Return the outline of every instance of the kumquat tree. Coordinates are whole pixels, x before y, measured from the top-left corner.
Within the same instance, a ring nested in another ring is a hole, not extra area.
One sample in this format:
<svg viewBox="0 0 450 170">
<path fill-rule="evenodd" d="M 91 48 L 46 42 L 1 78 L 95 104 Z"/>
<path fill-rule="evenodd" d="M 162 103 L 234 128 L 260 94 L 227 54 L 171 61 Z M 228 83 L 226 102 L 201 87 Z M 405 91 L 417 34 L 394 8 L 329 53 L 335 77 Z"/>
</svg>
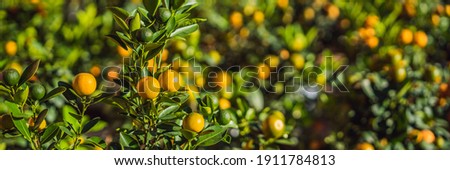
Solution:
<svg viewBox="0 0 450 170">
<path fill-rule="evenodd" d="M 450 149 L 450 68 L 450 32 L 450 4 L 440 0 L 425 1 L 415 0 L 394 1 L 324 0 L 233 0 L 229 1 L 163 0 L 92 0 L 76 1 L 54 0 L 12 0 L 0 2 L 0 149 L 67 150 L 213 150 L 330 149 L 386 150 Z"/>
</svg>

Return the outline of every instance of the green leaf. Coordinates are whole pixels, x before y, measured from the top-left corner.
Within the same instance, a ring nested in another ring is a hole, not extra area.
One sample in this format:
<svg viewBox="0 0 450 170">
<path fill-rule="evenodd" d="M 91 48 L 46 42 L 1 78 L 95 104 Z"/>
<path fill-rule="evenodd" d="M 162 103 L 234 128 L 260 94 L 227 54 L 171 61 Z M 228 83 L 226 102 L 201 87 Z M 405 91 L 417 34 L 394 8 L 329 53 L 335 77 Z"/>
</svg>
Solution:
<svg viewBox="0 0 450 170">
<path fill-rule="evenodd" d="M 177 25 L 175 17 L 170 17 L 170 18 L 167 23 L 166 28 L 166 32 L 167 34 L 172 33 L 176 26 Z"/>
<path fill-rule="evenodd" d="M 116 42 L 116 44 L 120 46 L 126 50 L 128 50 L 128 47 L 127 46 L 118 35 L 110 34 L 111 35 L 107 35 L 105 36 L 111 39 L 115 42 Z"/>
<path fill-rule="evenodd" d="M 25 85 L 24 84 L 25 88 L 18 91 L 16 93 L 14 96 L 15 103 L 20 104 L 22 106 L 24 105 L 28 97 L 29 93 L 29 87 Z"/>
<path fill-rule="evenodd" d="M 170 34 L 170 37 L 174 37 L 178 36 L 180 37 L 184 37 L 192 33 L 197 30 L 199 26 L 197 25 L 199 24 L 193 24 L 191 25 L 190 25 L 176 29 L 175 31 Z"/>
<path fill-rule="evenodd" d="M 130 31 L 134 31 L 141 28 L 141 19 L 139 13 L 136 13 L 135 17 L 131 20 Z"/>
<path fill-rule="evenodd" d="M 21 77 L 20 78 L 18 85 L 19 86 L 20 86 L 31 78 L 37 71 L 37 70 L 39 67 L 40 60 L 36 60 L 25 69 Z"/>
<path fill-rule="evenodd" d="M 186 1 L 187 0 L 174 0 L 173 3 L 173 8 L 176 9 L 180 8 Z"/>
<path fill-rule="evenodd" d="M 120 132 L 119 136 L 120 144 L 126 147 L 132 147 L 136 145 L 137 145 L 137 144 L 136 140 L 129 135 L 124 132 Z"/>
<path fill-rule="evenodd" d="M 35 124 L 34 128 L 37 129 L 41 124 L 47 115 L 48 109 L 44 109 L 44 110 L 40 112 L 36 120 L 35 119 Z"/>
<path fill-rule="evenodd" d="M 161 4 L 161 0 L 143 0 L 144 7 L 145 7 L 152 16 L 155 16 L 155 14 L 159 5 Z"/>
<path fill-rule="evenodd" d="M 99 122 L 100 118 L 98 117 L 95 118 L 91 120 L 87 123 L 86 122 L 86 126 L 85 124 L 82 130 L 82 133 L 86 133 L 87 132 Z"/>
<path fill-rule="evenodd" d="M 66 89 L 66 90 L 67 91 L 63 92 L 63 96 L 68 100 L 70 101 L 71 100 L 75 100 L 80 97 L 76 94 L 76 93 L 72 88 L 70 84 L 63 82 L 59 81 L 58 84 L 58 86 L 63 87 L 67 88 Z"/>
<path fill-rule="evenodd" d="M 58 87 L 54 89 L 48 93 L 42 98 L 40 102 L 42 103 L 47 101 L 65 92 L 67 88 L 61 86 L 59 87 Z"/>
<path fill-rule="evenodd" d="M 114 16 L 116 16 L 121 19 L 124 20 L 125 20 L 129 17 L 129 13 L 125 10 L 121 8 L 117 7 L 108 7 L 108 8 L 112 13 L 113 11 Z"/>
<path fill-rule="evenodd" d="M 31 135 L 29 130 L 27 126 L 27 122 L 22 118 L 18 118 L 14 115 L 22 115 L 22 114 L 17 105 L 17 104 L 6 101 L 5 103 L 8 107 L 12 114 L 13 122 L 13 123 L 16 128 L 23 136 L 26 140 L 31 141 Z"/>
<path fill-rule="evenodd" d="M 101 102 L 105 100 L 106 99 L 108 99 L 114 96 L 114 94 L 112 93 L 102 93 L 99 95 L 94 97 L 94 99 L 92 103 L 91 102 L 91 106 L 92 104 L 96 104 Z"/>
<path fill-rule="evenodd" d="M 166 120 L 176 118 L 176 115 L 174 118 L 174 115 L 170 115 L 179 109 L 179 106 L 178 105 L 174 103 L 174 104 L 166 108 L 165 108 L 159 113 L 158 118 L 162 120 Z"/>
<path fill-rule="evenodd" d="M 218 143 L 223 140 L 226 136 L 224 136 L 224 134 L 227 130 L 227 128 L 225 128 L 219 125 L 215 125 L 210 127 L 209 127 L 206 129 L 199 135 L 198 140 L 195 146 L 209 146 L 214 145 Z"/>
<path fill-rule="evenodd" d="M 125 20 L 121 19 L 121 18 L 116 16 L 115 14 L 113 17 L 114 19 L 117 23 L 124 31 L 128 31 L 129 29 L 128 25 L 126 24 Z"/>
<path fill-rule="evenodd" d="M 188 140 L 191 140 L 195 138 L 197 134 L 196 132 L 191 131 L 184 129 L 182 129 L 180 130 L 183 136 L 184 137 Z"/>
<path fill-rule="evenodd" d="M 79 120 L 81 120 L 81 116 L 76 114 L 72 114 L 78 112 L 75 109 L 68 105 L 64 105 L 62 111 L 63 109 L 63 119 L 66 124 L 70 124 L 75 130 L 79 129 L 81 125 L 80 126 Z"/>
<path fill-rule="evenodd" d="M 74 137 L 76 135 L 66 127 L 64 126 L 59 126 L 60 129 L 65 133 L 71 137 Z"/>
<path fill-rule="evenodd" d="M 48 126 L 45 130 L 41 137 L 41 139 L 40 139 L 42 144 L 43 144 L 50 141 L 54 137 L 58 134 L 59 127 L 58 124 L 52 124 Z"/>
</svg>

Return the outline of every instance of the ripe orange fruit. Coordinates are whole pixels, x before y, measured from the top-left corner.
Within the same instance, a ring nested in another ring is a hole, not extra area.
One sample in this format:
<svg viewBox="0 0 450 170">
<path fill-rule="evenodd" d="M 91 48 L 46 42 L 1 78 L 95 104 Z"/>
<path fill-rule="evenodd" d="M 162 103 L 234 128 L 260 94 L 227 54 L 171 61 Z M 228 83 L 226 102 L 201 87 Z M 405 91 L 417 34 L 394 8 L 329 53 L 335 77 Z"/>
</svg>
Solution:
<svg viewBox="0 0 450 170">
<path fill-rule="evenodd" d="M 355 149 L 360 150 L 374 150 L 374 148 L 372 144 L 365 142 L 357 144 L 357 147 L 356 145 Z"/>
<path fill-rule="evenodd" d="M 285 120 L 284 115 L 280 112 L 274 112 L 265 119 L 262 124 L 262 128 L 264 135 L 268 138 L 277 138 L 281 137 L 284 133 L 285 129 Z"/>
<path fill-rule="evenodd" d="M 281 50 L 279 56 L 280 54 L 281 59 L 285 60 L 289 59 L 290 55 L 289 51 L 285 49 L 283 49 Z"/>
<path fill-rule="evenodd" d="M 47 123 L 46 120 L 43 120 L 37 129 L 38 131 L 42 131 L 43 130 L 47 127 Z M 30 129 L 33 129 L 35 125 L 35 121 L 37 121 L 33 118 L 29 118 L 28 120 L 28 124 Z"/>
<path fill-rule="evenodd" d="M 414 38 L 415 44 L 422 48 L 423 48 L 427 45 L 428 41 L 428 38 L 426 33 L 422 31 L 419 31 L 415 33 Z"/>
<path fill-rule="evenodd" d="M 435 137 L 434 133 L 430 130 L 422 130 L 421 133 L 423 137 L 423 141 L 426 143 L 429 143 L 430 144 L 434 142 L 435 141 Z"/>
<path fill-rule="evenodd" d="M 231 13 L 230 18 L 230 22 L 231 26 L 235 29 L 238 29 L 242 27 L 243 23 L 243 17 L 241 13 L 237 11 L 235 11 Z"/>
<path fill-rule="evenodd" d="M 163 61 L 167 61 L 169 55 L 169 51 L 167 49 L 163 49 L 162 53 L 161 54 L 157 54 L 161 56 L 161 60 Z"/>
<path fill-rule="evenodd" d="M 265 19 L 265 16 L 263 12 L 261 11 L 256 11 L 253 16 L 253 18 L 256 24 L 259 25 L 263 24 Z"/>
<path fill-rule="evenodd" d="M 280 61 L 278 57 L 278 56 L 273 55 L 269 55 L 264 61 L 270 68 L 272 70 L 276 69 L 280 63 Z"/>
<path fill-rule="evenodd" d="M 370 15 L 368 16 L 367 17 L 365 22 L 365 26 L 368 27 L 372 27 L 372 28 L 376 26 L 379 22 L 379 17 L 376 15 Z"/>
<path fill-rule="evenodd" d="M 95 65 L 91 67 L 90 72 L 94 77 L 98 77 L 100 75 L 101 71 L 101 70 L 100 66 L 96 65 Z"/>
<path fill-rule="evenodd" d="M 407 28 L 403 29 L 402 28 L 400 35 L 400 39 L 403 44 L 410 44 L 413 40 L 413 32 L 409 29 L 405 29 Z"/>
<path fill-rule="evenodd" d="M 78 73 L 74 78 L 72 84 L 72 86 L 76 93 L 81 96 L 88 96 L 94 93 L 97 87 L 97 83 L 95 78 L 92 74 L 88 73 Z"/>
<path fill-rule="evenodd" d="M 304 17 L 306 21 L 310 21 L 314 19 L 315 15 L 315 12 L 313 8 L 309 7 L 305 9 L 304 12 Z"/>
<path fill-rule="evenodd" d="M 369 37 L 367 40 L 366 38 L 366 43 L 368 47 L 372 49 L 377 47 L 379 43 L 379 39 L 377 37 L 373 36 Z"/>
<path fill-rule="evenodd" d="M 440 22 L 440 16 L 436 14 L 433 14 L 431 19 L 432 23 L 434 26 L 438 26 Z"/>
<path fill-rule="evenodd" d="M 16 42 L 12 41 L 7 41 L 5 45 L 5 53 L 9 56 L 15 56 L 17 52 L 17 48 L 18 50 Z"/>
<path fill-rule="evenodd" d="M 230 75 L 226 72 L 224 71 L 220 71 L 222 72 L 217 73 L 217 75 L 214 81 L 218 87 L 224 88 L 228 86 L 232 83 L 232 79 Z"/>
<path fill-rule="evenodd" d="M 154 78 L 150 76 L 147 76 L 138 81 L 138 82 L 136 85 L 136 89 L 139 95 L 140 96 L 145 99 L 154 99 L 159 95 L 161 86 L 160 87 L 160 83 Z"/>
<path fill-rule="evenodd" d="M 422 132 L 416 129 L 414 129 L 412 130 L 408 133 L 408 137 L 416 143 L 418 143 L 422 142 L 423 138 L 423 134 L 421 133 Z"/>
<path fill-rule="evenodd" d="M 156 63 L 155 62 L 155 58 L 151 58 L 153 59 L 149 59 L 147 63 L 147 68 L 149 72 L 154 73 L 157 71 Z"/>
<path fill-rule="evenodd" d="M 184 129 L 199 133 L 200 132 L 203 130 L 205 124 L 204 119 L 204 118 L 201 114 L 197 113 L 191 113 L 183 119 L 183 123 L 182 125 L 183 129 Z"/>
<path fill-rule="evenodd" d="M 181 86 L 183 86 L 184 83 L 181 76 L 177 72 L 170 69 L 165 72 L 161 74 L 159 78 L 159 82 L 162 88 L 171 92 L 175 92 L 179 90 Z"/>
<path fill-rule="evenodd" d="M 282 9 L 286 9 L 289 5 L 289 0 L 277 0 L 277 6 Z"/>
<path fill-rule="evenodd" d="M 121 47 L 122 46 L 117 46 L 117 51 L 120 56 L 124 58 L 130 57 L 132 53 L 132 49 L 128 47 L 128 48 L 127 50 Z"/>
<path fill-rule="evenodd" d="M 333 20 L 336 20 L 339 16 L 340 15 L 340 11 L 338 7 L 334 5 L 330 5 L 327 7 L 328 17 L 329 18 Z"/>
<path fill-rule="evenodd" d="M 219 105 L 220 109 L 224 110 L 230 108 L 231 106 L 231 105 L 230 101 L 224 98 L 220 98 L 222 99 L 219 99 Z"/>
<path fill-rule="evenodd" d="M 259 65 L 258 66 L 258 77 L 261 79 L 266 79 L 270 77 L 270 67 L 267 65 L 263 63 Z"/>
</svg>

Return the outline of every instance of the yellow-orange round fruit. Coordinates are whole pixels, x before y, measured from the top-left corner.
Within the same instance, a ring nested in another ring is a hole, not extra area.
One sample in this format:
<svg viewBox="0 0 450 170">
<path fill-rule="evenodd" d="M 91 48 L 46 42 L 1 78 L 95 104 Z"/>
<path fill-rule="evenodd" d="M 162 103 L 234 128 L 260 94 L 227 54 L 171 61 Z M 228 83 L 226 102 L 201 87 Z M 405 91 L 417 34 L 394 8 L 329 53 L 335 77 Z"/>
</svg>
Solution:
<svg viewBox="0 0 450 170">
<path fill-rule="evenodd" d="M 243 23 L 243 17 L 241 13 L 236 11 L 235 11 L 231 13 L 230 18 L 230 22 L 231 26 L 235 29 L 238 29 L 242 27 Z"/>
<path fill-rule="evenodd" d="M 74 78 L 72 84 L 72 86 L 76 93 L 81 96 L 88 96 L 94 93 L 97 87 L 97 83 L 95 78 L 92 74 L 88 73 L 78 73 Z"/>
<path fill-rule="evenodd" d="M 154 99 L 159 95 L 161 86 L 157 79 L 154 78 L 150 76 L 147 76 L 138 81 L 137 86 L 136 84 L 136 89 L 139 95 L 140 96 L 145 99 Z"/>
<path fill-rule="evenodd" d="M 100 75 L 101 71 L 101 70 L 100 66 L 96 65 L 95 65 L 91 67 L 90 72 L 94 77 L 98 77 Z"/>
<path fill-rule="evenodd" d="M 43 120 L 37 129 L 38 131 L 42 131 L 43 130 L 47 127 L 47 123 L 46 120 Z M 28 124 L 30 129 L 34 129 L 35 127 L 34 128 L 35 124 L 35 119 L 33 118 L 29 118 L 28 120 Z"/>
<path fill-rule="evenodd" d="M 270 77 L 270 67 L 267 65 L 263 63 L 259 65 L 258 66 L 258 77 L 261 79 L 266 79 Z"/>
<path fill-rule="evenodd" d="M 371 15 L 367 16 L 365 23 L 366 27 L 375 27 L 379 22 L 379 17 L 376 15 Z"/>
<path fill-rule="evenodd" d="M 154 73 L 158 70 L 156 70 L 157 68 L 154 61 L 155 61 L 155 58 L 151 58 L 153 59 L 149 59 L 147 63 L 147 68 L 149 72 Z"/>
<path fill-rule="evenodd" d="M 358 145 L 354 148 L 357 150 L 374 150 L 374 148 L 372 144 L 365 142 L 357 144 Z"/>
<path fill-rule="evenodd" d="M 263 121 L 262 126 L 262 128 L 263 132 L 267 139 L 268 138 L 277 138 L 281 137 L 284 133 L 285 129 L 285 119 L 283 114 L 281 114 L 274 112 L 275 113 L 270 115 Z"/>
<path fill-rule="evenodd" d="M 8 114 L 3 114 L 5 115 L 1 115 L 0 118 L 0 130 L 9 130 L 13 128 L 14 126 L 12 119 L 12 117 Z"/>
<path fill-rule="evenodd" d="M 117 51 L 120 56 L 124 58 L 130 57 L 132 53 L 132 49 L 128 47 L 128 49 L 125 49 L 120 46 L 117 46 Z"/>
<path fill-rule="evenodd" d="M 288 50 L 284 49 L 281 50 L 279 56 L 280 54 L 281 59 L 286 60 L 290 58 L 290 54 Z"/>
<path fill-rule="evenodd" d="M 15 56 L 17 52 L 18 47 L 17 46 L 16 42 L 12 41 L 7 41 L 5 45 L 5 53 L 9 56 Z"/>
<path fill-rule="evenodd" d="M 313 8 L 309 7 L 305 9 L 304 12 L 304 17 L 306 21 L 310 21 L 314 19 L 315 15 L 315 12 Z"/>
<path fill-rule="evenodd" d="M 339 16 L 340 15 L 340 11 L 338 7 L 334 5 L 330 5 L 327 7 L 328 17 L 329 18 L 333 20 L 336 20 Z"/>
<path fill-rule="evenodd" d="M 440 16 L 436 14 L 433 14 L 431 19 L 432 23 L 434 26 L 438 26 L 440 22 Z"/>
<path fill-rule="evenodd" d="M 422 131 L 416 130 L 418 129 L 414 129 L 412 130 L 408 133 L 408 135 L 409 139 L 416 143 L 418 143 L 422 142 L 423 138 L 423 136 L 421 132 Z"/>
<path fill-rule="evenodd" d="M 289 0 L 277 0 L 277 5 L 279 8 L 286 9 L 289 5 Z"/>
<path fill-rule="evenodd" d="M 265 17 L 264 13 L 261 11 L 256 11 L 253 16 L 253 18 L 256 24 L 260 25 L 264 23 Z"/>
<path fill-rule="evenodd" d="M 297 54 L 293 54 L 291 58 L 291 61 L 294 67 L 299 70 L 303 69 L 305 64 L 305 57 L 304 59 L 303 55 L 299 54 L 295 53 Z"/>
<path fill-rule="evenodd" d="M 402 67 L 402 68 L 395 69 L 395 79 L 397 83 L 399 83 L 403 82 L 406 78 L 407 73 L 405 68 Z"/>
<path fill-rule="evenodd" d="M 215 81 L 216 85 L 222 88 L 224 88 L 228 86 L 232 83 L 232 79 L 230 75 L 226 72 L 222 71 L 217 73 L 217 76 L 214 81 Z"/>
<path fill-rule="evenodd" d="M 266 58 L 264 61 L 272 70 L 277 68 L 280 63 L 280 59 L 277 57 L 279 56 L 271 55 L 267 57 Z"/>
<path fill-rule="evenodd" d="M 422 48 L 423 48 L 427 45 L 428 41 L 428 38 L 426 33 L 422 31 L 419 31 L 415 33 L 414 38 L 415 44 Z"/>
<path fill-rule="evenodd" d="M 379 43 L 379 39 L 377 37 L 373 36 L 369 37 L 366 41 L 367 46 L 372 49 L 377 47 Z"/>
<path fill-rule="evenodd" d="M 182 85 L 184 84 L 182 78 L 179 74 L 179 73 L 173 70 L 170 69 L 160 75 L 158 80 L 162 88 L 171 92 L 175 92 L 179 90 Z"/>
<path fill-rule="evenodd" d="M 183 129 L 184 129 L 195 132 L 199 133 L 200 132 L 203 130 L 205 124 L 203 115 L 202 115 L 198 113 L 191 113 L 183 119 Z"/>
<path fill-rule="evenodd" d="M 430 130 L 422 130 L 421 132 L 423 139 L 424 142 L 427 143 L 431 144 L 432 143 L 435 141 L 435 137 L 434 133 Z"/>
<path fill-rule="evenodd" d="M 224 98 L 220 98 L 222 99 L 219 99 L 219 105 L 220 109 L 224 110 L 230 108 L 231 106 L 231 104 L 229 100 Z"/>
<path fill-rule="evenodd" d="M 413 32 L 409 29 L 402 29 L 400 33 L 400 39 L 403 44 L 410 44 L 413 40 Z"/>
</svg>

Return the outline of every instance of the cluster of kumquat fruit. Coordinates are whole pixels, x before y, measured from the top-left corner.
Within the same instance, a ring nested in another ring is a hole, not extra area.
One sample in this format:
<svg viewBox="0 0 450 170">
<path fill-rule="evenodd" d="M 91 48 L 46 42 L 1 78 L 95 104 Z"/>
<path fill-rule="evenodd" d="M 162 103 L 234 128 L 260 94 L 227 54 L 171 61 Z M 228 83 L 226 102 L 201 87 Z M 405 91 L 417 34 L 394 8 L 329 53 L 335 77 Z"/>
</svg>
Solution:
<svg viewBox="0 0 450 170">
<path fill-rule="evenodd" d="M 208 1 L 182 0 L 94 0 L 78 1 L 50 0 L 19 0 L 0 3 L 0 120 L 0 149 L 46 149 L 50 150 L 85 149 L 291 149 L 450 149 L 450 76 L 449 63 L 450 43 L 450 5 L 443 1 L 406 0 L 402 1 L 281 0 L 263 1 L 254 0 Z"/>
</svg>

